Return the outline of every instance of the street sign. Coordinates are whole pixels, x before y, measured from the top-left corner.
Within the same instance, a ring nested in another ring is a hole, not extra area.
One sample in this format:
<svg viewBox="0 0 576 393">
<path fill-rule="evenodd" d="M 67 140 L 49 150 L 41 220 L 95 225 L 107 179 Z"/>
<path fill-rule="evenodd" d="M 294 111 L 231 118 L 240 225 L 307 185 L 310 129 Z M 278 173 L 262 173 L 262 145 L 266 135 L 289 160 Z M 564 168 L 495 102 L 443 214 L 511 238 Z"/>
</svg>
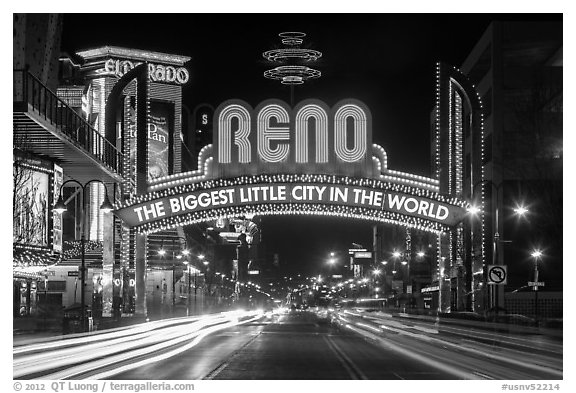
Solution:
<svg viewBox="0 0 576 393">
<path fill-rule="evenodd" d="M 528 282 L 528 286 L 535 287 L 535 286 L 539 287 L 539 286 L 543 287 L 545 286 L 545 282 Z"/>
<path fill-rule="evenodd" d="M 503 285 L 507 284 L 507 265 L 488 265 L 488 284 L 497 285 Z"/>
<path fill-rule="evenodd" d="M 259 273 L 259 270 L 249 270 L 248 273 L 250 275 L 259 275 L 260 271 Z"/>
<path fill-rule="evenodd" d="M 75 277 L 79 276 L 79 271 L 68 271 L 67 273 L 69 277 Z"/>
<path fill-rule="evenodd" d="M 372 252 L 367 252 L 363 251 L 365 252 L 354 252 L 354 257 L 355 259 L 368 258 L 372 258 Z"/>
</svg>

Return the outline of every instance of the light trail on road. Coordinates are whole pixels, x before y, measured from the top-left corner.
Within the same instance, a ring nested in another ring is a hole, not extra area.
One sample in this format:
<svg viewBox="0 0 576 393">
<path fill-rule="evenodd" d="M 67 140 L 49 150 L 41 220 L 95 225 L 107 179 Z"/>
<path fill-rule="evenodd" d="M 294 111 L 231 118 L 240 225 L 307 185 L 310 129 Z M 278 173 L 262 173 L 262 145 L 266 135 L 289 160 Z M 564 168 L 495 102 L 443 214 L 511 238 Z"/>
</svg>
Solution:
<svg viewBox="0 0 576 393">
<path fill-rule="evenodd" d="M 539 342 L 539 346 L 535 346 L 531 336 L 525 337 L 512 334 L 467 329 L 412 319 L 391 318 L 389 314 L 365 313 L 347 310 L 333 314 L 336 320 L 341 326 L 369 339 L 382 346 L 452 374 L 457 378 L 472 379 L 480 378 L 509 379 L 532 379 L 536 378 L 551 379 L 561 379 L 563 375 L 562 348 L 561 344 Z M 482 341 L 487 339 L 499 345 L 489 345 Z M 538 349 L 543 353 L 534 353 Z"/>
<path fill-rule="evenodd" d="M 16 345 L 13 349 L 13 373 L 15 379 L 45 379 L 52 380 L 75 379 L 152 379 L 276 379 L 280 376 L 290 379 L 485 379 L 543 380 L 563 378 L 562 346 L 561 335 L 548 335 L 535 329 L 518 332 L 512 327 L 477 323 L 474 327 L 435 318 L 411 316 L 405 317 L 383 312 L 369 312 L 348 310 L 325 312 L 319 309 L 317 314 L 306 311 L 294 311 L 279 313 L 265 313 L 261 311 L 240 311 L 158 321 L 104 331 L 38 340 L 28 345 Z"/>
<path fill-rule="evenodd" d="M 217 331 L 256 320 L 265 315 L 260 311 L 236 311 L 200 317 L 182 318 L 153 322 L 95 335 L 85 334 L 66 340 L 49 341 L 44 343 L 15 347 L 13 353 L 13 375 L 15 379 L 32 375 L 34 379 L 40 373 L 42 379 L 64 379 L 77 377 L 94 379 L 105 378 L 116 373 L 171 357 L 196 345 L 206 336 Z M 129 361 L 134 361 L 128 364 L 123 364 Z"/>
</svg>

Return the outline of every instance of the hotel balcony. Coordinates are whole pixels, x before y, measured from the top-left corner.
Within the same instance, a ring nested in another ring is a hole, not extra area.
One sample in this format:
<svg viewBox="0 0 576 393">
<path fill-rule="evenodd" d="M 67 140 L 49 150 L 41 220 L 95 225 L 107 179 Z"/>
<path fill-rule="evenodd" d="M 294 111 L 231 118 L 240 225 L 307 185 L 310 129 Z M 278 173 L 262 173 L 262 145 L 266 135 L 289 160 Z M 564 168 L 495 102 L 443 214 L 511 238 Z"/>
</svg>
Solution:
<svg viewBox="0 0 576 393">
<path fill-rule="evenodd" d="M 64 169 L 66 176 L 77 180 L 82 183 L 95 178 L 107 183 L 121 181 L 122 153 L 111 143 L 63 101 L 26 70 L 15 70 L 13 82 L 13 134 L 14 142 L 23 145 L 25 149 L 29 150 L 38 155 L 48 157 L 55 160 Z"/>
</svg>

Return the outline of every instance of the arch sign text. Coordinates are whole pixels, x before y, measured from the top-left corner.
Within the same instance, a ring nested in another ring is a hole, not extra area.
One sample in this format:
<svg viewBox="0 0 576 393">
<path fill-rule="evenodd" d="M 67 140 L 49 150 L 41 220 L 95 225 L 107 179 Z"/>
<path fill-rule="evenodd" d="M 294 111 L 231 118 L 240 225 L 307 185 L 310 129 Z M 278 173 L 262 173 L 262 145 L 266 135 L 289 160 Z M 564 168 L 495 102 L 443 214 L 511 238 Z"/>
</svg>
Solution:
<svg viewBox="0 0 576 393">
<path fill-rule="evenodd" d="M 440 194 L 438 180 L 388 169 L 386 152 L 380 146 L 372 144 L 371 116 L 367 106 L 356 100 L 343 100 L 330 109 L 323 101 L 307 100 L 292 108 L 280 100 L 267 100 L 253 109 L 244 101 L 232 100 L 220 105 L 215 112 L 213 145 L 206 146 L 201 152 L 197 171 L 168 176 L 154 180 L 149 186 L 150 193 L 134 197 L 123 204 L 115 213 L 128 225 L 137 227 L 139 231 L 151 232 L 177 226 L 247 214 L 305 214 L 339 216 L 401 224 L 435 232 L 445 231 L 463 218 L 465 203 L 455 198 Z"/>
</svg>

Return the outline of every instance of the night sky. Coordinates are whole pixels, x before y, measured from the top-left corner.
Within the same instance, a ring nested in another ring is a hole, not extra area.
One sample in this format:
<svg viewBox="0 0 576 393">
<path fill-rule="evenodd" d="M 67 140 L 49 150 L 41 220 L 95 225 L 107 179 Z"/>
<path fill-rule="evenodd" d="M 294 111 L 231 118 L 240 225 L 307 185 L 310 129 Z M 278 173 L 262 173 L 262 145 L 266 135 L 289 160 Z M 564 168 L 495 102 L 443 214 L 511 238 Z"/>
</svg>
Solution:
<svg viewBox="0 0 576 393">
<path fill-rule="evenodd" d="M 289 87 L 263 77 L 263 71 L 274 67 L 261 56 L 263 51 L 283 47 L 277 34 L 286 31 L 299 31 L 308 34 L 302 46 L 323 52 L 322 58 L 310 66 L 322 72 L 322 78 L 295 87 L 295 103 L 307 98 L 318 98 L 331 106 L 342 99 L 354 98 L 364 102 L 371 110 L 373 121 L 373 140 L 387 151 L 389 168 L 426 176 L 430 176 L 430 114 L 434 104 L 435 90 L 435 65 L 438 60 L 459 67 L 492 20 L 559 20 L 559 15 L 515 14 L 247 14 L 66 14 L 64 20 L 62 50 L 71 53 L 104 45 L 121 46 L 189 56 L 193 59 L 186 65 L 192 77 L 184 87 L 184 103 L 192 111 L 198 104 L 207 103 L 216 107 L 225 100 L 233 98 L 243 99 L 254 107 L 267 98 L 278 98 L 290 103 Z M 295 271 L 315 272 L 332 248 L 346 249 L 353 242 L 371 246 L 371 225 L 364 222 L 336 219 L 271 217 L 265 220 L 262 230 L 268 252 L 278 252 L 283 264 L 293 266 Z"/>
</svg>

